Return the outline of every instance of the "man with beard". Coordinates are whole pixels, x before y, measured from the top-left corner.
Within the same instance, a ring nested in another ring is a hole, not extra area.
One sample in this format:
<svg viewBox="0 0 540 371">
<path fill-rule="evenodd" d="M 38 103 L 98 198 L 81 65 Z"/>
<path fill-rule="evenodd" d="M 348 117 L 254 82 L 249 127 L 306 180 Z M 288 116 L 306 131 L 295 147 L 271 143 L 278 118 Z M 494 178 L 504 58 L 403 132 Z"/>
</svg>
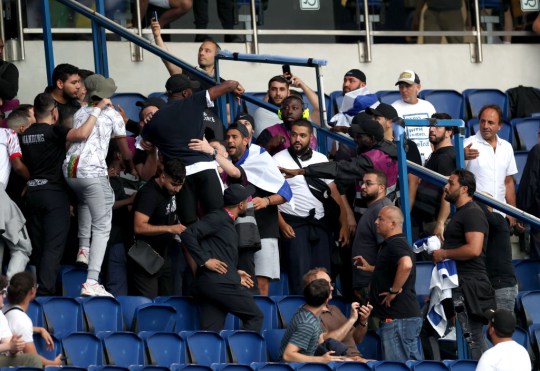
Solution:
<svg viewBox="0 0 540 371">
<path fill-rule="evenodd" d="M 53 86 L 47 88 L 46 91 L 52 95 L 57 104 L 59 116 L 58 123 L 63 126 L 71 128 L 73 125 L 73 116 L 75 113 L 81 106 L 78 100 L 78 94 L 81 84 L 78 68 L 70 64 L 58 64 L 53 71 L 52 76 Z"/>
<path fill-rule="evenodd" d="M 478 360 L 487 348 L 485 342 L 482 330 L 485 310 L 495 307 L 494 292 L 488 277 L 485 262 L 485 254 L 487 241 L 488 225 L 485 214 L 472 198 L 476 188 L 476 183 L 474 174 L 467 170 L 457 169 L 452 172 L 444 189 L 445 200 L 456 206 L 456 212 L 450 221 L 444 233 L 444 243 L 441 249 L 433 252 L 433 264 L 452 258 L 456 263 L 459 282 L 459 287 L 452 289 L 452 297 L 456 314 L 464 336 L 468 344 L 472 360 Z"/>
<path fill-rule="evenodd" d="M 312 192 L 304 177 L 300 176 L 286 180 L 291 188 L 295 201 L 294 210 L 289 203 L 284 203 L 279 206 L 279 226 L 281 234 L 284 238 L 281 246 L 282 258 L 288 274 L 290 294 L 300 295 L 304 292 L 303 275 L 314 267 L 323 267 L 330 271 L 333 236 L 328 224 L 324 218 L 325 212 L 323 204 Z M 308 166 L 313 163 L 328 162 L 326 156 L 309 148 L 310 141 L 313 136 L 313 128 L 307 120 L 299 120 L 292 123 L 290 137 L 291 147 L 274 155 L 274 159 L 279 167 L 291 168 Z M 332 197 L 340 207 L 340 221 L 341 227 L 339 239 L 343 246 L 348 244 L 348 232 L 345 211 L 341 205 L 341 198 L 335 184 L 330 180 L 322 179 L 330 189 Z"/>
<path fill-rule="evenodd" d="M 441 241 L 444 240 L 444 231 L 447 220 L 450 214 L 450 204 L 446 201 L 442 190 L 437 186 L 427 181 L 422 181 L 418 187 L 412 215 L 416 225 L 413 229 L 413 233 L 414 239 L 424 236 L 436 235 Z M 456 167 L 456 154 L 451 140 L 453 132 L 453 127 L 433 126 L 429 126 L 429 140 L 433 147 L 433 151 L 424 166 L 429 169 L 445 176 L 449 176 Z M 437 113 L 431 116 L 436 119 L 451 119 L 450 115 L 443 113 Z"/>
<path fill-rule="evenodd" d="M 302 118 L 307 120 L 309 117 L 309 111 L 305 105 L 301 97 L 296 95 L 292 95 L 282 100 L 281 108 L 278 115 L 283 121 L 283 123 L 279 123 L 264 129 L 258 137 L 256 143 L 267 150 L 272 155 L 290 147 L 290 127 L 292 123 Z M 313 135 L 310 142 L 310 148 L 315 149 L 317 148 L 317 140 Z M 259 126 L 258 122 L 255 123 Z"/>
<path fill-rule="evenodd" d="M 356 266 L 360 261 L 361 256 L 371 265 L 375 265 L 378 251 L 378 246 L 382 243 L 384 239 L 381 235 L 377 234 L 375 223 L 380 210 L 384 207 L 393 204 L 386 196 L 387 182 L 387 176 L 380 170 L 374 170 L 365 172 L 361 183 L 360 190 L 362 198 L 367 203 L 367 209 L 360 219 L 358 223 L 354 240 L 351 249 L 353 262 Z M 360 303 L 365 303 L 369 297 L 368 289 L 372 276 L 372 272 L 364 271 L 356 268 L 353 272 L 353 285 L 354 293 Z"/>
<path fill-rule="evenodd" d="M 232 313 L 242 320 L 242 329 L 260 332 L 263 320 L 263 315 L 254 300 L 252 294 L 247 290 L 254 285 L 250 277 L 244 272 L 236 269 L 238 262 L 238 237 L 233 221 L 240 215 L 245 214 L 247 207 L 247 200 L 255 191 L 253 187 L 249 185 L 245 187 L 239 184 L 233 184 L 224 191 L 224 208 L 212 211 L 186 229 L 182 235 L 182 239 L 196 263 L 197 267 L 194 290 L 195 296 L 199 300 L 201 329 L 211 331 L 219 331 L 224 328 L 225 318 L 228 313 Z"/>
</svg>

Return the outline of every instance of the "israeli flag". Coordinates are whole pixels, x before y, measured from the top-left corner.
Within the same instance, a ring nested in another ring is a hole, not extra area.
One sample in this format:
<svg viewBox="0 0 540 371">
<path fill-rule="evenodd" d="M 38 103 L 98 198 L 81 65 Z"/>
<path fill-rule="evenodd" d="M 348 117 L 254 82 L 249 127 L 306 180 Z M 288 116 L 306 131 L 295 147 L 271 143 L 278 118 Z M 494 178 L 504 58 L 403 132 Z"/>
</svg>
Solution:
<svg viewBox="0 0 540 371">
<path fill-rule="evenodd" d="M 427 318 L 430 323 L 440 336 L 444 336 L 447 326 L 447 319 L 443 308 L 442 301 L 452 297 L 452 288 L 455 288 L 459 286 L 458 281 L 457 268 L 454 260 L 447 259 L 436 264 L 433 269 L 430 284 L 430 300 Z"/>
</svg>

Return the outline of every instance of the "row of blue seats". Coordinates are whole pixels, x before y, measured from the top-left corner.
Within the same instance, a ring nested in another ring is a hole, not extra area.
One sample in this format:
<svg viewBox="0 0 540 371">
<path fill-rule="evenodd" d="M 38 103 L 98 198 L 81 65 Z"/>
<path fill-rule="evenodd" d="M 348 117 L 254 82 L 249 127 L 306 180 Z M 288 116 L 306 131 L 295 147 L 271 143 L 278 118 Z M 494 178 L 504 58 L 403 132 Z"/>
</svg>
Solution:
<svg viewBox="0 0 540 371">
<path fill-rule="evenodd" d="M 161 366 L 135 365 L 131 365 L 128 367 L 105 365 L 107 366 L 98 366 L 92 365 L 87 368 L 70 366 L 57 367 L 52 365 L 46 368 L 49 371 L 79 371 L 83 370 L 96 371 L 129 371 L 164 370 L 178 371 L 182 370 L 191 371 L 304 371 L 361 371 L 365 370 L 388 371 L 474 371 L 477 365 L 477 361 L 463 360 L 446 360 L 441 362 L 435 361 L 409 361 L 405 363 L 389 361 L 375 361 L 366 363 L 348 362 L 326 364 L 316 363 L 274 363 L 254 362 L 249 365 L 227 364 L 220 364 L 218 363 L 207 366 L 188 364 L 172 364 L 170 368 Z M 42 369 L 30 367 L 20 367 L 16 368 L 1 368 L 0 371 L 37 371 Z"/>
</svg>

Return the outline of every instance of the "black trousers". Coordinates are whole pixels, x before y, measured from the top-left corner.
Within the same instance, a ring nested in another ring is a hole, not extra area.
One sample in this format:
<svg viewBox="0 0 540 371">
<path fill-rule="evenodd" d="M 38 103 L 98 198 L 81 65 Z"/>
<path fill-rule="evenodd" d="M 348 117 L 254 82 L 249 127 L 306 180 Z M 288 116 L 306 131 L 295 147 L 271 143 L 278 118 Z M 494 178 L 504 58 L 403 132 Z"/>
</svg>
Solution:
<svg viewBox="0 0 540 371">
<path fill-rule="evenodd" d="M 27 199 L 28 214 L 27 227 L 33 247 L 31 260 L 37 266 L 37 283 L 39 284 L 38 295 L 54 295 L 56 292 L 56 282 L 58 271 L 64 251 L 69 230 L 70 221 L 69 208 L 69 202 L 67 192 L 59 190 L 32 190 L 28 192 Z"/>
<path fill-rule="evenodd" d="M 153 299 L 157 296 L 168 296 L 173 295 L 173 286 L 171 261 L 170 257 L 164 256 L 165 261 L 163 267 L 158 272 L 153 275 L 148 273 L 133 260 L 128 256 L 128 267 L 130 273 L 128 283 L 130 295 L 143 296 Z"/>
<path fill-rule="evenodd" d="M 217 4 L 218 16 L 222 25 L 223 29 L 232 29 L 234 26 L 234 1 L 230 0 L 217 0 Z M 208 9 L 208 0 L 194 0 L 193 5 L 193 9 L 195 21 L 195 27 L 198 29 L 206 29 L 209 22 Z"/>
<path fill-rule="evenodd" d="M 223 194 L 220 180 L 217 171 L 213 169 L 209 169 L 187 176 L 184 184 L 180 192 L 176 195 L 177 207 L 177 213 L 182 224 L 188 226 L 197 220 L 197 215 L 198 201 L 205 214 L 213 210 L 223 208 Z"/>
<path fill-rule="evenodd" d="M 215 283 L 206 279 L 202 280 L 196 280 L 195 293 L 199 306 L 201 330 L 215 331 L 218 332 L 223 330 L 226 317 L 229 312 L 241 319 L 242 323 L 242 330 L 248 330 L 260 332 L 263 321 L 263 314 L 255 302 L 252 293 L 245 287 L 239 284 L 229 283 Z"/>
</svg>

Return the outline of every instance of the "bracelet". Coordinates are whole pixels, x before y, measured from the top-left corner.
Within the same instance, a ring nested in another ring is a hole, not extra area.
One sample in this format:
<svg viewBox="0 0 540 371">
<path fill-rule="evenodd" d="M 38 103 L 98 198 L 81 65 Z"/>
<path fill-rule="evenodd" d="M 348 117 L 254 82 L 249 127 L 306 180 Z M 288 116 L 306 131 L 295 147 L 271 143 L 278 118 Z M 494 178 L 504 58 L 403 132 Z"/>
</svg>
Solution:
<svg viewBox="0 0 540 371">
<path fill-rule="evenodd" d="M 95 107 L 91 109 L 90 115 L 96 118 L 96 120 L 99 116 L 101 112 L 101 109 L 99 107 Z"/>
<path fill-rule="evenodd" d="M 392 291 L 392 287 L 390 288 L 389 289 L 389 294 L 394 295 L 395 295 L 399 294 L 400 290 L 394 291 Z"/>
<path fill-rule="evenodd" d="M 269 197 L 265 197 L 265 198 L 267 201 L 267 206 L 270 206 L 271 202 Z"/>
<path fill-rule="evenodd" d="M 364 323 L 363 323 L 359 321 L 359 325 L 363 327 L 367 327 L 368 322 L 367 321 Z"/>
</svg>

